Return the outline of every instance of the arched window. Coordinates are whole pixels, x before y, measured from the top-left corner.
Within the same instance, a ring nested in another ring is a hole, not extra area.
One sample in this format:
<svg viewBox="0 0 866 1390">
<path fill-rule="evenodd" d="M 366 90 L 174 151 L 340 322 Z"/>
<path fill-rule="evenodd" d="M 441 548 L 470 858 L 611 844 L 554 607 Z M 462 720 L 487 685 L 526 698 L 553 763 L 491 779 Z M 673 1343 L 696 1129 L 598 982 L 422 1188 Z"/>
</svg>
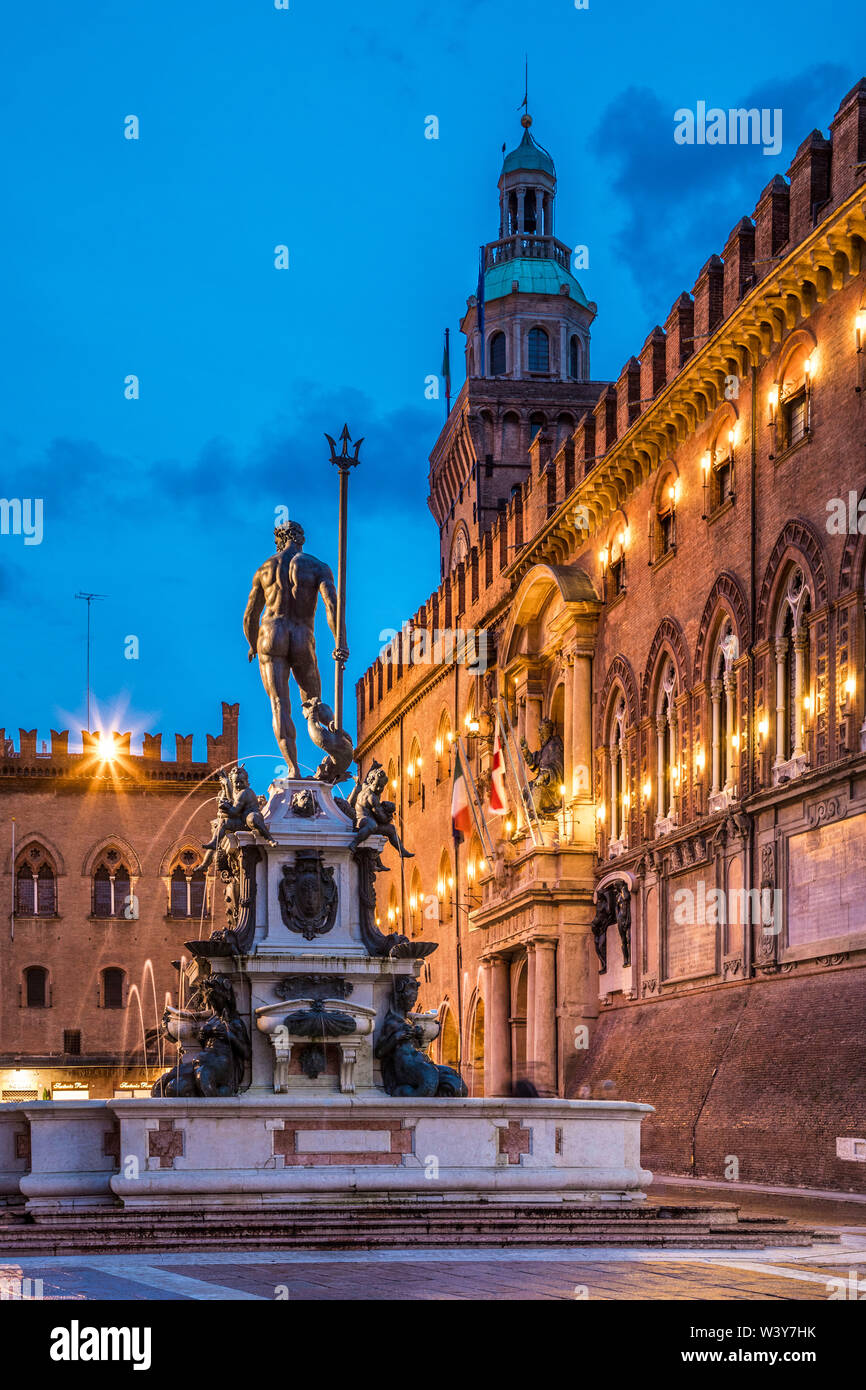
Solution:
<svg viewBox="0 0 866 1390">
<path fill-rule="evenodd" d="M 707 500 L 708 513 L 712 514 L 727 502 L 734 500 L 735 478 L 735 455 L 736 421 L 731 416 L 719 431 L 709 455 L 704 459 L 705 486 L 710 494 Z"/>
<path fill-rule="evenodd" d="M 27 1008 L 43 1008 L 48 1007 L 48 969 L 38 966 L 32 966 L 25 969 L 24 974 L 24 994 Z"/>
<path fill-rule="evenodd" d="M 446 781 L 450 778 L 451 750 L 453 738 L 450 721 L 447 711 L 443 711 L 439 721 L 435 743 L 436 765 L 436 777 L 437 783 Z"/>
<path fill-rule="evenodd" d="M 789 574 L 777 620 L 775 647 L 776 675 L 776 753 L 774 761 L 774 782 L 786 781 L 799 774 L 808 766 L 807 747 L 807 731 L 812 719 L 811 670 L 808 615 L 811 609 L 811 596 L 802 570 L 795 565 Z"/>
<path fill-rule="evenodd" d="M 439 1054 L 439 1063 L 456 1068 L 459 1068 L 459 1041 L 453 1012 L 447 1004 L 443 1006 L 440 1016 Z"/>
<path fill-rule="evenodd" d="M 25 849 L 16 861 L 16 897 L 15 910 L 17 914 L 29 916 L 52 916 L 56 914 L 56 879 L 54 867 L 46 851 L 39 844 L 32 844 Z"/>
<path fill-rule="evenodd" d="M 421 801 L 423 789 L 422 778 L 422 757 L 418 738 L 413 738 L 410 746 L 409 757 L 406 768 L 407 778 L 408 801 L 410 806 Z"/>
<path fill-rule="evenodd" d="M 530 442 L 535 439 L 536 435 L 545 428 L 546 422 L 545 417 L 541 412 L 536 412 L 530 415 L 529 424 Z"/>
<path fill-rule="evenodd" d="M 504 332 L 499 331 L 494 333 L 491 337 L 489 345 L 489 376 L 500 376 L 505 374 L 507 369 L 506 336 Z"/>
<path fill-rule="evenodd" d="M 109 849 L 103 853 L 93 874 L 92 885 L 92 915 L 98 918 L 116 918 L 123 917 L 131 905 L 131 883 L 129 871 L 117 850 Z"/>
<path fill-rule="evenodd" d="M 574 334 L 570 336 L 569 345 L 569 377 L 573 380 L 580 380 L 581 376 L 581 344 L 578 335 Z"/>
<path fill-rule="evenodd" d="M 655 516 L 651 517 L 653 532 L 651 539 L 651 558 L 654 563 L 676 550 L 676 511 L 678 496 L 678 483 L 675 473 L 668 472 L 657 489 L 656 496 Z"/>
<path fill-rule="evenodd" d="M 608 735 L 608 766 L 606 812 L 609 825 L 608 854 L 613 857 L 627 848 L 628 822 L 630 799 L 625 734 L 627 707 L 622 690 L 617 690 L 614 695 Z"/>
<path fill-rule="evenodd" d="M 734 663 L 738 655 L 738 644 L 731 620 L 726 618 L 721 627 L 713 665 L 710 689 L 711 701 L 711 731 L 712 769 L 711 796 L 729 801 L 736 795 L 736 774 L 739 733 L 737 726 L 737 696 Z M 720 809 L 720 805 L 711 803 L 711 809 Z"/>
<path fill-rule="evenodd" d="M 412 871 L 410 884 L 409 905 L 411 932 L 412 936 L 421 936 L 423 928 L 424 898 L 420 874 L 416 865 Z"/>
<path fill-rule="evenodd" d="M 778 409 L 775 419 L 775 448 L 778 453 L 795 446 L 809 435 L 811 427 L 811 394 L 814 347 L 809 342 L 803 341 L 793 350 L 786 364 L 783 376 L 777 388 Z"/>
<path fill-rule="evenodd" d="M 110 967 L 103 970 L 101 975 L 102 985 L 102 999 L 103 1007 L 107 1009 L 122 1009 L 124 1005 L 124 985 L 125 973 L 121 968 Z"/>
<path fill-rule="evenodd" d="M 452 920 L 453 898 L 455 885 L 451 860 L 447 850 L 444 848 L 440 856 L 437 878 L 437 896 L 439 903 L 439 918 L 441 923 L 448 923 Z"/>
<path fill-rule="evenodd" d="M 387 799 L 394 799 L 399 791 L 398 769 L 393 758 L 388 762 L 388 776 Z"/>
<path fill-rule="evenodd" d="M 663 667 L 659 682 L 656 706 L 656 729 L 657 831 L 665 831 L 676 824 L 676 800 L 679 793 L 680 774 L 678 754 L 678 724 L 675 704 L 677 685 L 675 669 L 672 661 L 668 658 Z"/>
<path fill-rule="evenodd" d="M 547 372 L 549 368 L 549 340 L 547 332 L 543 328 L 535 327 L 528 332 L 528 369 L 532 372 Z"/>
<path fill-rule="evenodd" d="M 188 849 L 181 852 L 175 863 L 170 876 L 170 917 L 175 918 L 187 918 L 200 919 L 204 908 L 206 897 L 206 873 L 200 866 L 201 856 L 194 850 Z"/>
</svg>

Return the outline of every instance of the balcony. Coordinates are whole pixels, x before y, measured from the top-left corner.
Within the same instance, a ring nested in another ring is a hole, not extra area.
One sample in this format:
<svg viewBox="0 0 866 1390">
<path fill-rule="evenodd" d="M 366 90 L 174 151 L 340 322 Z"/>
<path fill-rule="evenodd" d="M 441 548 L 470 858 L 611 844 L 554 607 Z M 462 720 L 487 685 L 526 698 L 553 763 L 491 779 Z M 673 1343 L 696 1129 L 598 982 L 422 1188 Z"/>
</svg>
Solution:
<svg viewBox="0 0 866 1390">
<path fill-rule="evenodd" d="M 538 236 L 523 234 L 516 234 L 490 244 L 486 250 L 485 269 L 490 269 L 506 261 L 522 258 L 551 260 L 570 271 L 571 249 L 551 236 Z"/>
</svg>

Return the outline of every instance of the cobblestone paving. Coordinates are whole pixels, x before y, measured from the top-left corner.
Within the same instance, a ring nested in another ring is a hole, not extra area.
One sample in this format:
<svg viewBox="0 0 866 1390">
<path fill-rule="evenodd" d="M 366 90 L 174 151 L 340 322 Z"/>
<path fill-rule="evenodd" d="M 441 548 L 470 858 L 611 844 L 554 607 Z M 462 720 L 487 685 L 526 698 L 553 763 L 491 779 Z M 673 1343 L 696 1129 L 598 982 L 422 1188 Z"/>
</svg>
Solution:
<svg viewBox="0 0 866 1390">
<path fill-rule="evenodd" d="M 863 1232 L 846 1237 L 845 1247 L 803 1253 L 802 1260 L 792 1259 L 790 1250 L 744 1252 L 652 1251 L 617 1250 L 527 1251 L 523 1250 L 379 1251 L 361 1257 L 355 1252 L 212 1252 L 191 1254 L 63 1257 L 0 1261 L 0 1289 L 13 1297 L 19 1280 L 30 1279 L 29 1291 L 48 1300 L 201 1300 L 380 1301 L 527 1300 L 826 1301 L 832 1280 L 847 1277 L 851 1269 L 862 1269 L 865 1255 Z"/>
</svg>

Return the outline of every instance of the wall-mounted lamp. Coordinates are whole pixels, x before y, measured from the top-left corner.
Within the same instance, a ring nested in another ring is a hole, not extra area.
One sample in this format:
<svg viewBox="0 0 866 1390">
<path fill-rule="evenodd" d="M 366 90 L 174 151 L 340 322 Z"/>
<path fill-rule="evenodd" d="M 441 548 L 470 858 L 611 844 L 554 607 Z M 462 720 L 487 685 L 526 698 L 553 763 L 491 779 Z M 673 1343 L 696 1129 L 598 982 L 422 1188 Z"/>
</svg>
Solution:
<svg viewBox="0 0 866 1390">
<path fill-rule="evenodd" d="M 768 422 L 770 426 L 774 426 L 776 422 L 779 399 L 779 387 L 774 385 L 768 392 Z"/>
<path fill-rule="evenodd" d="M 506 835 L 511 835 L 513 831 L 513 821 L 509 818 L 505 820 L 505 825 L 504 827 Z"/>
<path fill-rule="evenodd" d="M 441 756 L 443 749 L 442 738 L 437 738 L 434 745 L 435 749 L 436 756 L 439 757 Z"/>
<path fill-rule="evenodd" d="M 860 310 L 855 317 L 855 347 L 858 354 L 862 352 L 866 338 L 866 313 Z"/>
<path fill-rule="evenodd" d="M 598 554 L 599 561 L 604 575 L 606 573 L 609 559 L 609 551 L 607 547 L 603 547 Z"/>
<path fill-rule="evenodd" d="M 804 365 L 804 381 L 807 394 L 811 393 L 814 365 L 812 356 L 806 358 Z"/>
<path fill-rule="evenodd" d="M 606 810 L 604 805 L 600 804 L 596 810 L 596 818 L 600 825 L 604 823 L 606 816 Z"/>
<path fill-rule="evenodd" d="M 767 738 L 769 730 L 769 724 L 767 718 L 761 718 L 758 723 L 757 730 L 760 739 L 764 740 Z"/>
<path fill-rule="evenodd" d="M 643 785 L 642 791 L 645 801 L 649 802 L 652 794 L 652 784 L 650 779 L 647 779 Z"/>
<path fill-rule="evenodd" d="M 696 768 L 699 773 L 703 773 L 705 766 L 705 754 L 702 748 L 699 748 L 696 755 Z"/>
<path fill-rule="evenodd" d="M 740 746 L 740 737 L 739 733 L 734 733 L 732 736 L 732 745 L 735 750 L 738 750 Z"/>
</svg>

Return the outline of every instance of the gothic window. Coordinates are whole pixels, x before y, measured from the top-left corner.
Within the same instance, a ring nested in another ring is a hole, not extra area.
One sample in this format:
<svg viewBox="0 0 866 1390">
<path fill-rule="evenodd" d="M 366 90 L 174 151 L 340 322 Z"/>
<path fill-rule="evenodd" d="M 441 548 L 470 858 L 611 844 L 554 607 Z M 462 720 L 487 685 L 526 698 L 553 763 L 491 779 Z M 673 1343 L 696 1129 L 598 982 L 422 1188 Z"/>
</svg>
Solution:
<svg viewBox="0 0 866 1390">
<path fill-rule="evenodd" d="M 437 880 L 437 896 L 439 903 L 439 914 L 440 922 L 447 923 L 451 921 L 454 886 L 453 870 L 450 857 L 447 850 L 443 849 L 440 856 Z"/>
<path fill-rule="evenodd" d="M 728 500 L 733 498 L 734 490 L 734 450 L 733 441 L 730 437 L 730 431 L 726 431 L 720 438 L 713 452 L 710 482 L 711 493 L 710 510 L 714 511 L 720 507 Z"/>
<path fill-rule="evenodd" d="M 180 854 L 172 870 L 170 878 L 170 916 L 174 918 L 187 918 L 200 919 L 206 900 L 206 872 L 199 866 L 200 856 L 197 852 L 187 849 Z"/>
<path fill-rule="evenodd" d="M 806 757 L 807 732 L 812 718 L 810 651 L 808 616 L 811 605 L 810 594 L 802 570 L 794 566 L 789 577 L 779 614 L 775 647 L 777 696 L 782 695 L 781 704 L 777 698 L 776 749 L 775 766 Z M 796 774 L 797 768 L 786 770 L 785 776 Z"/>
<path fill-rule="evenodd" d="M 408 800 L 410 806 L 422 799 L 422 758 L 419 741 L 414 737 L 410 745 L 409 758 L 406 769 L 407 775 Z"/>
<path fill-rule="evenodd" d="M 410 905 L 413 935 L 421 935 L 423 930 L 425 899 L 420 874 L 416 866 L 413 870 L 410 888 Z"/>
<path fill-rule="evenodd" d="M 99 918 L 118 918 L 124 916 L 131 902 L 131 882 L 129 872 L 117 850 L 109 849 L 101 856 L 93 875 L 92 886 L 93 916 Z"/>
<path fill-rule="evenodd" d="M 449 716 L 447 712 L 443 712 L 440 718 L 435 742 L 436 764 L 436 776 L 437 782 L 447 781 L 450 776 L 451 745 L 453 740 Z"/>
<path fill-rule="evenodd" d="M 651 513 L 651 525 L 652 529 L 650 549 L 652 563 L 656 562 L 676 550 L 676 519 L 677 481 L 675 473 L 669 473 L 658 490 L 654 521 Z"/>
<path fill-rule="evenodd" d="M 56 878 L 54 868 L 46 851 L 38 843 L 27 847 L 17 861 L 16 876 L 16 901 L 15 910 L 17 914 L 29 916 L 53 916 L 56 912 Z"/>
<path fill-rule="evenodd" d="M 124 1005 L 124 972 L 121 968 L 112 967 L 102 970 L 102 999 L 103 1007 L 107 1009 L 122 1009 Z"/>
<path fill-rule="evenodd" d="M 572 380 L 580 380 L 581 376 L 580 365 L 581 367 L 581 346 L 579 336 L 575 334 L 570 337 L 569 346 L 569 375 Z"/>
<path fill-rule="evenodd" d="M 680 788 L 680 775 L 678 751 L 678 729 L 675 705 L 676 693 L 676 675 L 672 660 L 668 659 L 663 668 L 659 684 L 656 708 L 656 772 L 657 794 L 657 821 L 671 821 L 675 819 L 677 798 Z"/>
<path fill-rule="evenodd" d="M 622 691 L 618 691 L 614 696 L 614 704 L 609 733 L 606 811 L 609 827 L 609 844 L 618 846 L 627 839 L 627 830 L 630 801 L 625 741 L 625 731 L 627 707 Z"/>
<path fill-rule="evenodd" d="M 507 369 L 506 348 L 506 336 L 502 331 L 492 334 L 489 347 L 490 365 L 489 371 L 491 376 L 500 376 L 505 374 Z"/>
<path fill-rule="evenodd" d="M 613 599 L 625 591 L 625 548 L 618 538 L 611 547 L 610 573 L 610 595 Z"/>
<path fill-rule="evenodd" d="M 38 966 L 31 966 L 24 970 L 24 995 L 27 1008 L 43 1008 L 48 1007 L 48 972 L 46 968 Z"/>
<path fill-rule="evenodd" d="M 714 659 L 710 689 L 711 703 L 711 795 L 717 795 L 724 791 L 731 797 L 736 791 L 735 782 L 739 736 L 737 725 L 737 694 L 734 664 L 738 654 L 738 642 L 731 622 L 727 619 L 722 627 Z"/>
<path fill-rule="evenodd" d="M 528 336 L 528 370 L 536 372 L 547 372 L 549 368 L 549 340 L 547 332 L 543 328 L 535 327 L 530 330 Z"/>
</svg>

